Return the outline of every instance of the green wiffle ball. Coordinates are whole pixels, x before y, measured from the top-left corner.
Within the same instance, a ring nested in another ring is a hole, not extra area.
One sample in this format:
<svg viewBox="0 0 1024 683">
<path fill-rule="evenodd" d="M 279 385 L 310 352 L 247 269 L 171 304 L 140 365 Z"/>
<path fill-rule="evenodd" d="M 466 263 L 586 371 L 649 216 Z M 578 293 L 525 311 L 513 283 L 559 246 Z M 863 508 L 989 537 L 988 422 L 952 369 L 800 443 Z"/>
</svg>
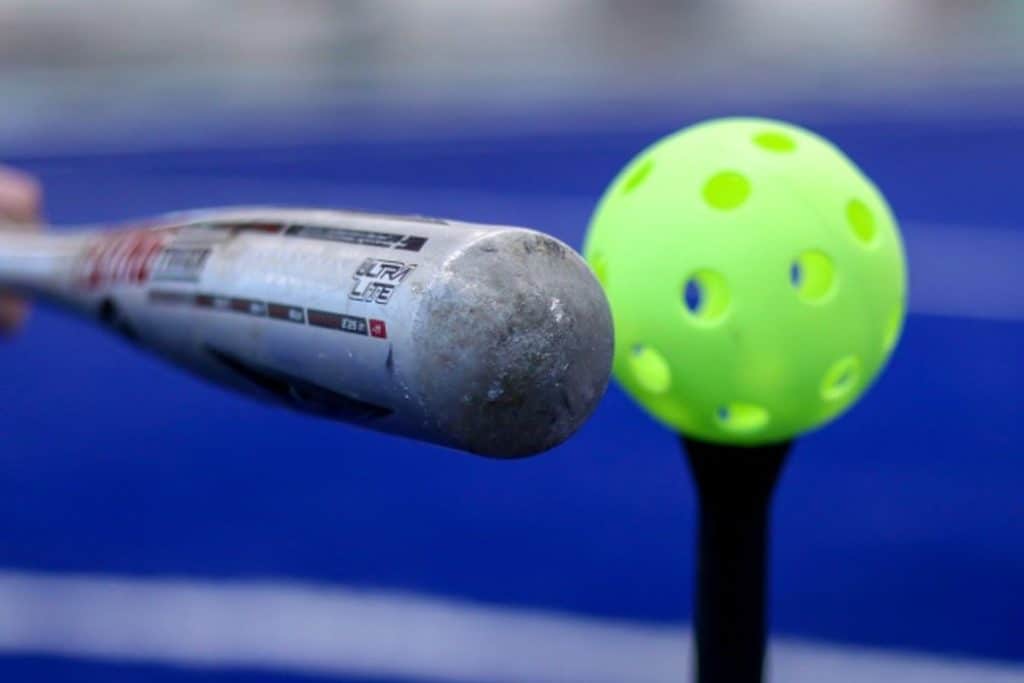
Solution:
<svg viewBox="0 0 1024 683">
<path fill-rule="evenodd" d="M 827 423 L 853 405 L 880 373 L 898 342 L 905 316 L 907 285 L 905 255 L 898 227 L 885 198 L 855 164 L 830 142 L 805 129 L 772 119 L 732 118 L 708 121 L 676 132 L 638 154 L 610 184 L 594 213 L 584 245 L 584 255 L 609 297 L 615 326 L 614 375 L 626 391 L 664 425 L 696 439 L 735 445 L 756 445 L 785 441 Z"/>
</svg>

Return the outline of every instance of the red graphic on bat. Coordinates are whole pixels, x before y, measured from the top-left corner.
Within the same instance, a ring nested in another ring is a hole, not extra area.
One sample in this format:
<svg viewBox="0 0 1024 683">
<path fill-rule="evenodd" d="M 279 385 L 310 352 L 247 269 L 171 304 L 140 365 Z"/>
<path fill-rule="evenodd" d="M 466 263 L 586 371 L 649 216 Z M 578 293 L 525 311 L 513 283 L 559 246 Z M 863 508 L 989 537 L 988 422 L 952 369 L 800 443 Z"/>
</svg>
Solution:
<svg viewBox="0 0 1024 683">
<path fill-rule="evenodd" d="M 89 248 L 81 264 L 80 279 L 83 285 L 91 289 L 117 283 L 143 284 L 148 280 L 153 264 L 173 234 L 173 230 L 134 230 L 110 234 L 100 239 Z"/>
</svg>

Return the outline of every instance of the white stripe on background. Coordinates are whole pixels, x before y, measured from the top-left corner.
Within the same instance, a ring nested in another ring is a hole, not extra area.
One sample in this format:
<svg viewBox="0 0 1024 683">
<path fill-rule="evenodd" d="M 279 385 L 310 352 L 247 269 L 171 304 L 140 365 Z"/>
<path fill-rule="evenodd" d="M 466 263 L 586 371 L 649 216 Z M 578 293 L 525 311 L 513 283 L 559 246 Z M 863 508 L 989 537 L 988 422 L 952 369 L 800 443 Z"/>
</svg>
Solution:
<svg viewBox="0 0 1024 683">
<path fill-rule="evenodd" d="M 98 576 L 42 575 L 0 571 L 0 653 L 48 655 L 205 668 L 242 668 L 334 676 L 351 675 L 462 683 L 623 683 L 677 683 L 688 678 L 691 671 L 689 631 L 681 626 L 662 626 L 480 604 L 401 593 L 309 584 L 162 580 Z M 1024 665 L 1004 665 L 776 640 L 771 655 L 772 678 L 782 683 L 864 682 L 895 681 L 902 683 L 1020 683 L 1024 678 Z"/>
<path fill-rule="evenodd" d="M 910 310 L 915 313 L 996 320 L 1024 320 L 1024 226 L 1015 229 L 974 226 L 908 223 L 903 229 L 910 272 Z"/>
</svg>

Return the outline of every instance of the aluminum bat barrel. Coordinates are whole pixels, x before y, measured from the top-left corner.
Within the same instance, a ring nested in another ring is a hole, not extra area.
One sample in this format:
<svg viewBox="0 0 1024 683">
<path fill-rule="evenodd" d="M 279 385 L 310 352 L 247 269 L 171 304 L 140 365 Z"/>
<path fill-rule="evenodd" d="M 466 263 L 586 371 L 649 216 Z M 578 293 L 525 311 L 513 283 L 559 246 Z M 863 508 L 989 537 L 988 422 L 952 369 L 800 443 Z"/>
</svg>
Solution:
<svg viewBox="0 0 1024 683">
<path fill-rule="evenodd" d="M 431 219 L 336 211 L 246 208 L 208 210 L 165 216 L 128 230 L 0 234 L 0 285 L 56 301 L 98 318 L 128 337 L 213 380 L 323 416 L 492 457 L 518 457 L 542 452 L 564 441 L 588 418 L 608 386 L 614 334 L 605 294 L 580 257 L 565 244 L 533 230 Z"/>
</svg>

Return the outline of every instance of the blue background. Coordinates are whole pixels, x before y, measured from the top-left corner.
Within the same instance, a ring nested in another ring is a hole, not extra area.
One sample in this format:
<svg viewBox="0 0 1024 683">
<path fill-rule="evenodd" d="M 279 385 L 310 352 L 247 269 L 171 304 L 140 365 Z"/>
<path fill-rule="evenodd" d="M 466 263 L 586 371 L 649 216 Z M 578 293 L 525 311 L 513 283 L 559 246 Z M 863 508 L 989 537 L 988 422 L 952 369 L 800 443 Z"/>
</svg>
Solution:
<svg viewBox="0 0 1024 683">
<path fill-rule="evenodd" d="M 613 387 L 589 424 L 573 440 L 540 458 L 500 463 L 327 422 L 252 402 L 182 373 L 87 322 L 38 309 L 25 333 L 0 350 L 0 566 L 14 569 L 207 578 L 281 578 L 400 588 L 488 601 L 650 621 L 689 620 L 696 502 L 675 441 Z M 773 627 L 778 633 L 868 645 L 1024 661 L 1024 464 L 1021 445 L 1024 322 L 911 315 L 891 366 L 865 399 L 839 422 L 800 441 L 785 472 L 776 498 L 771 588 Z M 484 132 L 464 137 L 357 135 L 339 125 L 301 143 L 220 145 L 134 153 L 25 153 L 7 160 L 42 177 L 49 219 L 58 223 L 118 220 L 177 209 L 242 203 L 353 207 L 529 225 L 579 246 L 591 207 L 610 178 L 640 148 L 693 118 L 673 111 L 640 126 L 579 133 Z M 1019 158 L 1024 151 L 1024 124 L 980 120 L 969 124 L 875 119 L 810 125 L 843 147 L 883 188 L 900 218 L 919 222 L 1014 227 L 1020 216 Z M 0 659 L 0 675 L 53 680 L 178 680 L 199 674 L 147 667 L 73 664 L 42 658 Z M 252 674 L 231 680 L 271 681 L 294 678 Z"/>
</svg>

